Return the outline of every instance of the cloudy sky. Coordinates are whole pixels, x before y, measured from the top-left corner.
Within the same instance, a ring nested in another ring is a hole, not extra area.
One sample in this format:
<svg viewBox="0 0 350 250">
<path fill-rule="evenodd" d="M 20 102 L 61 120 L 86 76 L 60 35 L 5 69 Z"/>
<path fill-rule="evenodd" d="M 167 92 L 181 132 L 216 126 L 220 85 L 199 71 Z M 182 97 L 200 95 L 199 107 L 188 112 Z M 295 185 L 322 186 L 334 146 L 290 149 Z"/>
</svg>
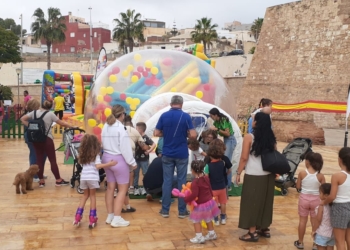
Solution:
<svg viewBox="0 0 350 250">
<path fill-rule="evenodd" d="M 108 24 L 111 30 L 114 26 L 112 20 L 118 17 L 120 12 L 124 12 L 129 8 L 133 9 L 142 14 L 142 18 L 150 18 L 165 21 L 167 27 L 172 27 L 174 19 L 178 29 L 184 28 L 193 27 L 196 19 L 207 16 L 212 18 L 214 23 L 218 24 L 220 28 L 224 26 L 224 23 L 236 20 L 245 23 L 250 23 L 258 17 L 264 17 L 266 8 L 272 6 L 293 1 L 291 0 L 196 0 L 107 0 L 62 0 L 58 1 L 48 0 L 10 0 L 8 1 L 2 0 L 0 11 L 0 17 L 4 19 L 7 18 L 13 18 L 16 22 L 20 23 L 19 17 L 22 12 L 23 16 L 23 25 L 25 29 L 29 30 L 34 10 L 39 7 L 46 11 L 48 7 L 55 7 L 60 8 L 62 14 L 66 16 L 70 10 L 74 15 L 84 17 L 88 22 L 89 18 L 89 6 L 92 6 L 92 22 L 102 22 Z"/>
</svg>

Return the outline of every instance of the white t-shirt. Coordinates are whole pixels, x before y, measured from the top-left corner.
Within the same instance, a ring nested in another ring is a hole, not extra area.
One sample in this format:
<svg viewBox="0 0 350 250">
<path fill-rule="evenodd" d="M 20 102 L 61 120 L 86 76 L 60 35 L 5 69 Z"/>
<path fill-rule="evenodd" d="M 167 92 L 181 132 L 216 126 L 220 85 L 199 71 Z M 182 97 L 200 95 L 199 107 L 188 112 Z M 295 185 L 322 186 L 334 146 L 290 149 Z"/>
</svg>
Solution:
<svg viewBox="0 0 350 250">
<path fill-rule="evenodd" d="M 102 143 L 104 152 L 113 155 L 122 155 L 126 163 L 131 166 L 136 166 L 136 162 L 133 155 L 132 148 L 129 135 L 125 129 L 123 124 L 118 120 L 112 125 L 108 125 L 106 122 L 102 130 Z"/>
<path fill-rule="evenodd" d="M 101 164 L 101 160 L 99 155 L 97 155 L 95 161 L 96 162 L 91 162 L 88 164 L 83 164 L 82 167 L 82 171 L 81 175 L 80 180 L 88 180 L 99 181 L 99 173 L 97 167 L 96 169 L 96 164 Z"/>
<path fill-rule="evenodd" d="M 192 151 L 191 149 L 192 155 L 192 160 L 204 160 L 205 156 L 200 153 L 203 153 L 203 149 L 199 147 L 199 149 L 195 151 Z"/>
</svg>

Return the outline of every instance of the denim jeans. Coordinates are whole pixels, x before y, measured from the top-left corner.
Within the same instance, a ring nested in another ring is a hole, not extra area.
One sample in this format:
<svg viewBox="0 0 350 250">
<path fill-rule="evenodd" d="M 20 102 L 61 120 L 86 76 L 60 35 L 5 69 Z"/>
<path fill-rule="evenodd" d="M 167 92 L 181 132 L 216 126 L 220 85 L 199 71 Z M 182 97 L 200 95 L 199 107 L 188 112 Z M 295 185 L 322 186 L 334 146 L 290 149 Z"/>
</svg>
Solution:
<svg viewBox="0 0 350 250">
<path fill-rule="evenodd" d="M 162 198 L 162 212 L 169 212 L 171 203 L 171 196 L 172 186 L 175 168 L 176 166 L 177 172 L 177 179 L 178 189 L 180 190 L 182 189 L 182 185 L 186 183 L 187 170 L 188 164 L 188 158 L 183 159 L 177 158 L 173 158 L 165 156 L 162 156 L 163 172 Z M 186 204 L 184 199 L 178 199 L 178 209 L 179 213 L 186 213 Z"/>
<path fill-rule="evenodd" d="M 137 167 L 134 171 L 134 180 L 133 185 L 136 189 L 137 188 L 139 187 L 138 183 L 139 185 L 139 177 L 140 169 L 142 169 L 142 174 L 145 175 L 147 171 L 149 165 L 149 161 L 136 161 L 137 165 Z"/>
<path fill-rule="evenodd" d="M 28 142 L 27 137 L 26 131 L 24 134 L 26 144 L 27 144 L 29 151 L 29 161 L 30 165 L 37 164 L 37 160 L 35 150 L 33 144 L 34 143 Z M 45 154 L 43 161 L 44 159 L 44 166 L 46 161 L 47 156 Z M 37 173 L 34 177 L 34 178 L 38 178 L 38 177 Z"/>
<path fill-rule="evenodd" d="M 233 152 L 237 144 L 236 137 L 235 139 L 234 135 L 229 136 L 231 137 L 224 137 L 224 143 L 226 147 L 225 154 L 230 160 L 232 163 L 232 160 Z M 232 176 L 233 174 L 231 170 L 231 173 L 227 176 L 228 180 L 228 187 L 231 187 L 232 183 Z"/>
</svg>

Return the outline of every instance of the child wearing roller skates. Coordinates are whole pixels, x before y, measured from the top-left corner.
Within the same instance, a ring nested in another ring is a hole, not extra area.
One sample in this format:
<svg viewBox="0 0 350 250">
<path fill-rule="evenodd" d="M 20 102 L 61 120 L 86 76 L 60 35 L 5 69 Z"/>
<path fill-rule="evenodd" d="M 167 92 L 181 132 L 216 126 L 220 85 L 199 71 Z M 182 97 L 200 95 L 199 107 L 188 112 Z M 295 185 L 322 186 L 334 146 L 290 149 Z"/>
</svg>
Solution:
<svg viewBox="0 0 350 250">
<path fill-rule="evenodd" d="M 97 221 L 96 206 L 96 196 L 95 194 L 96 188 L 99 188 L 99 174 L 98 169 L 107 167 L 111 167 L 117 164 L 117 162 L 113 160 L 107 163 L 102 164 L 100 159 L 101 145 L 96 136 L 94 135 L 85 134 L 81 141 L 81 144 L 79 148 L 79 162 L 82 166 L 82 170 L 80 178 L 80 188 L 84 190 L 84 195 L 81 199 L 75 216 L 75 220 L 73 223 L 73 225 L 79 226 L 83 213 L 86 202 L 90 197 L 90 204 L 89 227 L 90 229 L 94 227 Z"/>
</svg>

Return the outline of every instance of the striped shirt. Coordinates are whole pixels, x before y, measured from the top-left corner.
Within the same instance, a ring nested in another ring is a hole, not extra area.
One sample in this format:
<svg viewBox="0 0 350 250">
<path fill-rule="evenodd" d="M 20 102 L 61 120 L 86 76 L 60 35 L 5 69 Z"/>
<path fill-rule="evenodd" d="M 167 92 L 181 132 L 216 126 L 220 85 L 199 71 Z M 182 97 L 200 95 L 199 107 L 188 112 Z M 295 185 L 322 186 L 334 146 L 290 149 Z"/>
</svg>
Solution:
<svg viewBox="0 0 350 250">
<path fill-rule="evenodd" d="M 330 214 L 330 209 L 331 209 L 329 205 L 324 205 L 322 221 L 320 225 L 316 231 L 316 235 L 317 234 L 321 236 L 331 238 L 333 235 L 333 229 L 331 225 Z M 316 207 L 316 215 L 318 211 L 318 207 Z"/>
<path fill-rule="evenodd" d="M 88 164 L 83 164 L 82 168 L 82 172 L 81 175 L 80 180 L 95 180 L 99 181 L 100 180 L 99 175 L 98 169 L 96 168 L 96 164 L 101 164 L 101 160 L 99 155 L 97 155 L 95 161 Z"/>
</svg>

